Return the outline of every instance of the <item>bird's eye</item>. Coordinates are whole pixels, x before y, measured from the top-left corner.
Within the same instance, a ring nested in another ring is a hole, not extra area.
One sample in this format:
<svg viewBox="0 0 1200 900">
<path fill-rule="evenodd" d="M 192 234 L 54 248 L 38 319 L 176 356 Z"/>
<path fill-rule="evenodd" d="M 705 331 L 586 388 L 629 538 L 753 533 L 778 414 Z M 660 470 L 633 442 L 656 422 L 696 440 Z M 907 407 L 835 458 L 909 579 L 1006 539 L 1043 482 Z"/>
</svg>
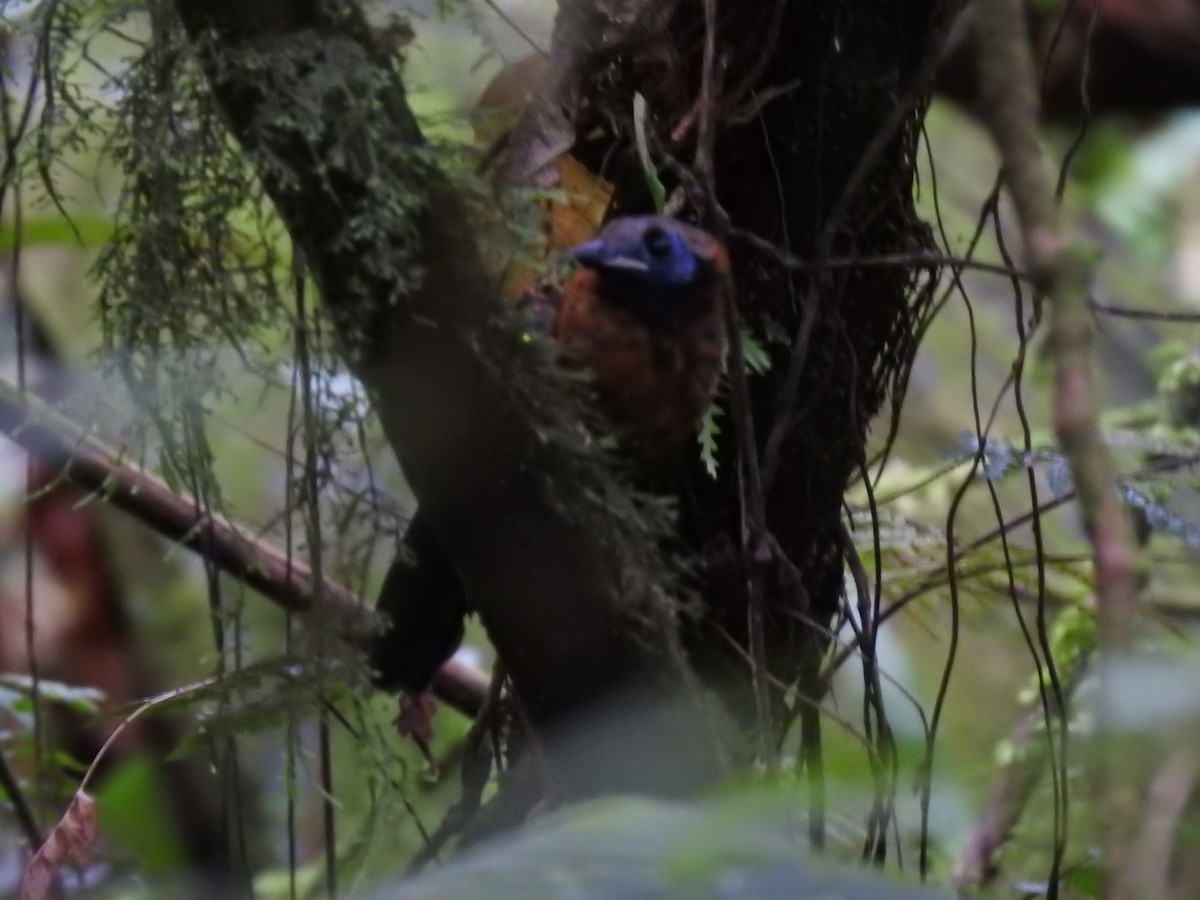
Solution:
<svg viewBox="0 0 1200 900">
<path fill-rule="evenodd" d="M 643 243 L 649 256 L 656 260 L 665 260 L 672 255 L 673 243 L 670 235 L 662 227 L 652 226 L 645 231 L 643 237 Z"/>
</svg>

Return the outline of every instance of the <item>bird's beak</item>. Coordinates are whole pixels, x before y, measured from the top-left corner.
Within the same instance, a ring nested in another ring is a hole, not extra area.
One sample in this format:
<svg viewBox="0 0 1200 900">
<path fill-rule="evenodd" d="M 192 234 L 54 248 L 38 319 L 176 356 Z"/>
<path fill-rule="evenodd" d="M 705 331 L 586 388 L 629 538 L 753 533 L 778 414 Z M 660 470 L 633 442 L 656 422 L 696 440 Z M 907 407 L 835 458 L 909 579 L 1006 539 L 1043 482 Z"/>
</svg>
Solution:
<svg viewBox="0 0 1200 900">
<path fill-rule="evenodd" d="M 648 266 L 640 260 L 616 252 L 601 239 L 596 239 L 577 246 L 570 251 L 568 256 L 588 268 L 644 272 L 648 270 Z"/>
<path fill-rule="evenodd" d="M 608 255 L 606 245 L 599 239 L 594 239 L 585 243 L 576 246 L 569 251 L 569 257 L 586 266 L 599 266 Z"/>
</svg>

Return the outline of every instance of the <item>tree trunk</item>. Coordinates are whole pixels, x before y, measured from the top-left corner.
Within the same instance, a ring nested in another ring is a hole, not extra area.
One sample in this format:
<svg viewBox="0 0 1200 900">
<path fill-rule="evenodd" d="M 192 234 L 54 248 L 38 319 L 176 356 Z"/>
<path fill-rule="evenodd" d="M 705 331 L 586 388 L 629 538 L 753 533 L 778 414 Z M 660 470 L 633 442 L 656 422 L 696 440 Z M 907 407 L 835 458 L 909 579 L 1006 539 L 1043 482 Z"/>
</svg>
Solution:
<svg viewBox="0 0 1200 900">
<path fill-rule="evenodd" d="M 487 325 L 494 303 L 459 199 L 431 163 L 397 76 L 350 3 L 176 1 L 231 128 L 253 159 L 329 304 L 351 363 L 372 392 L 385 429 L 433 530 L 466 585 L 541 740 L 549 738 L 551 775 L 567 796 L 626 790 L 660 792 L 692 788 L 719 775 L 720 740 L 696 699 L 664 590 L 658 543 L 618 514 L 596 507 L 571 453 L 540 440 L 536 423 L 509 386 L 538 379 L 536 362 L 504 330 Z M 724 427 L 715 480 L 688 459 L 676 483 L 686 540 L 706 561 L 706 621 L 690 635 L 693 659 L 740 711 L 752 710 L 750 669 L 727 637 L 752 650 L 748 622 L 757 596 L 765 602 L 765 656 L 770 675 L 785 686 L 802 679 L 813 693 L 822 631 L 836 610 L 842 583 L 841 500 L 848 478 L 865 468 L 867 426 L 891 387 L 903 384 L 930 279 L 904 265 L 825 266 L 829 259 L 925 250 L 929 239 L 911 204 L 917 137 L 946 2 L 779 2 L 766 4 L 714 3 L 711 92 L 700 105 L 706 30 L 701 3 L 627 3 L 617 41 L 555 47 L 557 89 L 573 98 L 575 152 L 617 184 L 614 212 L 647 210 L 650 202 L 632 140 L 633 94 L 646 95 L 659 147 L 689 162 L 706 120 L 714 122 L 716 199 L 733 227 L 758 235 L 758 243 L 731 235 L 742 321 L 770 350 L 772 369 L 750 380 L 750 411 L 758 435 Z M 747 477 L 757 480 L 765 499 L 765 523 L 747 505 Z M 564 2 L 559 23 L 582 11 L 600 14 L 609 3 Z M 725 221 L 685 176 L 694 208 Z"/>
</svg>

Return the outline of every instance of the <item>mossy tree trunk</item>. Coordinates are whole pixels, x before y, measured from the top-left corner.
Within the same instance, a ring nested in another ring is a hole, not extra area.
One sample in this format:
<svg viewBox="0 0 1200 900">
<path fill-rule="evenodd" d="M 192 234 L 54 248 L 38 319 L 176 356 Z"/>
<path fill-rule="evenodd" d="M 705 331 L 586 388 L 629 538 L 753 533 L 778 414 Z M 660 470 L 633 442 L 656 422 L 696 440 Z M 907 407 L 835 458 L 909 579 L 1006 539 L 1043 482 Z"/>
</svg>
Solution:
<svg viewBox="0 0 1200 900">
<path fill-rule="evenodd" d="M 253 161 L 322 291 L 352 364 L 373 395 L 386 432 L 434 532 L 459 571 L 540 738 L 572 734 L 576 740 L 549 741 L 551 774 L 567 797 L 601 792 L 686 790 L 719 776 L 720 742 L 694 695 L 692 671 L 663 598 L 665 580 L 635 529 L 588 503 L 570 452 L 540 440 L 535 422 L 511 386 L 537 376 L 538 361 L 488 321 L 497 307 L 459 199 L 430 157 L 390 59 L 349 2 L 175 0 L 230 126 Z M 768 342 L 774 366 L 749 382 L 767 516 L 756 547 L 746 542 L 745 444 L 730 426 L 724 430 L 716 480 L 694 467 L 681 487 L 686 538 L 709 563 L 704 590 L 710 615 L 690 644 L 701 673 L 733 684 L 734 705 L 745 702 L 750 668 L 728 648 L 726 634 L 746 646 L 751 583 L 768 602 L 765 656 L 773 677 L 816 691 L 821 629 L 836 612 L 842 581 L 840 503 L 847 479 L 865 466 L 866 427 L 907 365 L 923 296 L 913 270 L 901 266 L 821 267 L 828 258 L 923 250 L 927 239 L 910 200 L 928 62 L 946 3 L 869 0 L 718 4 L 712 32 L 719 88 L 712 98 L 716 198 L 732 224 L 778 247 L 779 254 L 733 238 L 743 322 Z M 647 95 L 663 148 L 688 161 L 689 135 L 672 142 L 670 132 L 696 108 L 706 30 L 700 3 L 646 4 L 621 48 L 579 55 L 566 70 L 584 102 L 577 121 L 578 155 L 617 182 L 616 211 L 645 210 L 648 201 L 627 128 L 634 91 Z M 619 715 L 577 731 L 584 718 L 620 706 Z M 782 264 L 780 253 L 813 264 L 804 270 Z M 568 11 L 605 5 L 589 1 L 564 4 Z"/>
</svg>

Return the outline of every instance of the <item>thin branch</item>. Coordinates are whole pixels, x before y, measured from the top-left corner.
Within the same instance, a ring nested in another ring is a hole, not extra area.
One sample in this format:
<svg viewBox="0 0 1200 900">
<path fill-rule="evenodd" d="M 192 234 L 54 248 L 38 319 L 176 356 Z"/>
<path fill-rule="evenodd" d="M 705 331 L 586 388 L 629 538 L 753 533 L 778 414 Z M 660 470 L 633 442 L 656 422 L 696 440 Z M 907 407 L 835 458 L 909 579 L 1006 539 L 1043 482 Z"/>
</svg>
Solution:
<svg viewBox="0 0 1200 900">
<path fill-rule="evenodd" d="M 766 648 L 766 602 L 764 582 L 767 562 L 771 560 L 764 488 L 758 455 L 746 365 L 740 333 L 741 318 L 733 282 L 730 278 L 726 286 L 726 325 L 729 343 L 729 375 L 732 388 L 731 413 L 736 427 L 739 464 L 742 468 L 739 505 L 742 518 L 740 532 L 742 557 L 748 569 L 747 590 L 748 595 L 747 626 L 752 665 L 752 684 L 756 703 L 760 756 L 771 777 L 778 773 L 780 765 L 767 669 Z M 716 69 L 717 0 L 704 0 L 705 36 L 700 95 L 695 106 L 698 112 L 697 145 L 694 168 L 709 198 L 716 198 L 714 163 L 715 126 L 713 115 L 719 75 Z M 714 216 L 716 229 L 723 242 L 728 242 L 727 227 L 721 216 Z"/>
<path fill-rule="evenodd" d="M 819 258 L 807 260 L 790 253 L 778 245 L 746 229 L 730 227 L 728 232 L 731 240 L 740 241 L 769 256 L 779 265 L 791 271 L 806 272 L 817 272 L 840 269 L 877 268 L 948 267 L 958 270 L 972 270 L 1007 278 L 1030 280 L 1032 276 L 1027 272 L 1006 264 L 990 263 L 958 255 L 927 251 L 910 251 L 882 254 Z"/>
<path fill-rule="evenodd" d="M 1136 547 L 1131 523 L 1118 493 L 1115 466 L 1100 434 L 1093 368 L 1094 329 L 1087 297 L 1092 268 L 1084 249 L 1066 235 L 1060 224 L 1053 182 L 1038 140 L 1039 108 L 1031 49 L 1021 0 L 993 0 L 979 5 L 981 53 L 982 113 L 998 147 L 1023 236 L 1028 263 L 1037 288 L 1048 302 L 1049 347 L 1055 364 L 1054 429 L 1070 465 L 1087 535 L 1093 548 L 1099 646 L 1107 659 L 1130 652 L 1137 606 Z M 1129 825 L 1136 820 L 1136 794 L 1123 783 L 1128 776 L 1111 742 L 1102 754 L 1105 771 L 1096 773 L 1098 812 L 1109 876 L 1104 896 L 1111 898 L 1129 896 L 1120 880 L 1129 861 Z M 1102 694 L 1107 692 L 1105 683 L 1110 667 L 1101 665 Z"/>
<path fill-rule="evenodd" d="M 1050 762 L 1052 747 L 1046 728 L 1047 715 L 1039 695 L 1014 729 L 1008 741 L 1007 761 L 1002 765 L 984 806 L 967 839 L 954 871 L 953 882 L 958 889 L 987 889 L 1001 872 L 996 858 L 1023 815 Z M 1069 703 L 1086 671 L 1086 661 L 1081 659 L 1062 680 L 1061 691 L 1064 701 Z"/>
<path fill-rule="evenodd" d="M 16 388 L 0 381 L 0 432 L 75 484 L 96 494 L 164 537 L 197 552 L 211 552 L 211 561 L 224 573 L 238 579 L 284 609 L 319 621 L 325 627 L 335 621 L 339 635 L 359 643 L 373 627 L 373 613 L 343 586 L 324 580 L 318 597 L 312 571 L 269 544 L 251 536 L 224 517 L 198 515 L 193 498 L 174 493 L 159 477 L 123 460 L 121 453 L 97 441 L 83 428 L 32 397 L 23 402 Z M 453 660 L 445 665 L 433 683 L 438 698 L 469 716 L 475 716 L 486 695 L 488 677 L 471 667 Z"/>
<path fill-rule="evenodd" d="M 4 791 L 18 823 L 32 850 L 36 850 L 42 844 L 42 835 L 31 807 L 25 797 L 20 784 L 8 763 L 2 747 L 0 747 L 0 786 Z"/>
<path fill-rule="evenodd" d="M 1148 788 L 1140 820 L 1140 830 L 1130 880 L 1138 896 L 1175 898 L 1196 897 L 1196 867 L 1185 847 L 1190 849 L 1190 810 L 1200 778 L 1200 759 L 1190 741 L 1185 739 L 1179 742 L 1159 767 Z"/>
<path fill-rule="evenodd" d="M 1165 310 L 1148 310 L 1101 303 L 1093 300 L 1090 304 L 1092 310 L 1098 313 L 1121 318 L 1191 324 L 1200 324 L 1200 312 L 1196 312 Z"/>
</svg>

